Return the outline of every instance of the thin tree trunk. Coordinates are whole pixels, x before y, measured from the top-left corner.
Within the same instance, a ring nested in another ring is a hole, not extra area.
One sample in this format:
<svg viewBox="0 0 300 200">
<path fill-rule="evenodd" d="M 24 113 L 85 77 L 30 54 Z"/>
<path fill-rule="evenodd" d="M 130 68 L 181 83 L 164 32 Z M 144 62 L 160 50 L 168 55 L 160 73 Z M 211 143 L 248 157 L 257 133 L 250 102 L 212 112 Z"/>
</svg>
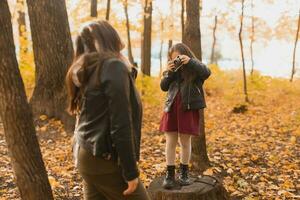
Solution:
<svg viewBox="0 0 300 200">
<path fill-rule="evenodd" d="M 170 36 L 168 43 L 168 49 L 170 49 L 172 47 L 173 43 L 174 27 L 174 0 L 171 0 L 170 17 L 169 24 L 170 22 L 169 27 L 169 38 Z"/>
<path fill-rule="evenodd" d="M 160 60 L 160 69 L 159 76 L 163 75 L 162 74 L 162 69 L 163 68 L 162 64 L 163 66 L 162 61 L 162 56 L 163 48 L 164 40 L 163 36 L 164 28 L 164 21 L 161 17 L 160 35 L 161 39 L 160 48 L 159 56 Z"/>
<path fill-rule="evenodd" d="M 97 17 L 98 16 L 97 7 L 97 0 L 91 0 L 91 17 Z"/>
<path fill-rule="evenodd" d="M 17 0 L 18 10 L 18 20 L 17 18 L 18 24 L 19 38 L 20 54 L 20 58 L 25 55 L 28 51 L 28 43 L 27 30 L 26 26 L 25 11 L 25 4 L 24 0 Z"/>
<path fill-rule="evenodd" d="M 298 22 L 298 26 L 295 40 L 293 54 L 292 67 L 292 71 L 290 80 L 292 83 L 294 75 L 296 72 L 295 66 L 296 62 L 295 63 L 296 57 L 296 52 L 299 35 L 300 23 L 300 9 L 299 11 Z"/>
<path fill-rule="evenodd" d="M 252 18 L 251 16 L 251 33 L 250 48 L 251 64 L 251 75 L 253 75 L 254 69 L 254 65 L 253 50 L 253 46 L 255 34 L 254 18 L 254 5 L 253 0 L 251 0 Z"/>
<path fill-rule="evenodd" d="M 64 0 L 39 1 L 33 0 L 27 0 L 28 9 L 33 45 L 34 55 L 36 70 L 36 84 L 30 102 L 32 106 L 35 117 L 43 114 L 61 119 L 64 124 L 65 128 L 69 131 L 74 128 L 74 121 L 73 117 L 70 117 L 66 111 L 66 102 L 67 96 L 64 82 L 67 70 L 72 61 L 73 51 L 68 19 L 65 2 Z"/>
<path fill-rule="evenodd" d="M 243 83 L 244 89 L 245 101 L 248 102 L 249 102 L 247 91 L 247 81 L 245 65 L 244 54 L 243 46 L 242 35 L 243 28 L 244 12 L 244 0 L 242 0 L 242 10 L 240 23 L 239 38 L 241 54 L 243 70 Z"/>
<path fill-rule="evenodd" d="M 124 0 L 123 4 L 124 6 L 124 10 L 126 18 L 126 23 L 127 33 L 128 49 L 128 53 L 129 61 L 133 64 L 134 64 L 134 60 L 132 52 L 131 42 L 130 31 L 130 25 L 128 13 L 128 1 L 126 0 Z"/>
<path fill-rule="evenodd" d="M 107 4 L 106 13 L 106 20 L 109 21 L 110 12 L 110 8 L 111 2 L 110 0 L 107 0 Z"/>
<path fill-rule="evenodd" d="M 152 0 L 145 0 L 144 15 L 144 28 L 142 34 L 142 39 L 141 58 L 141 69 L 143 74 L 149 76 L 151 75 L 151 42 L 152 22 Z"/>
<path fill-rule="evenodd" d="M 8 5 L 6 0 L 0 0 L 0 25 L 1 29 L 0 34 L 0 110 L 0 116 L 3 122 L 5 137 L 17 185 L 19 189 L 21 198 L 25 200 L 37 200 L 42 199 L 49 200 L 53 199 L 51 188 L 50 186 L 36 135 L 32 117 L 32 113 L 26 97 L 24 85 L 22 81 L 16 57 L 12 30 L 11 17 Z"/>
<path fill-rule="evenodd" d="M 218 19 L 217 14 L 214 19 L 214 23 L 213 34 L 213 39 L 212 48 L 210 62 L 213 63 L 215 62 L 215 54 L 216 38 L 216 34 Z"/>
<path fill-rule="evenodd" d="M 159 76 L 163 75 L 162 74 L 163 68 L 162 59 L 162 55 L 164 40 L 162 39 L 161 38 L 160 51 L 159 55 L 160 59 L 160 69 Z"/>
<path fill-rule="evenodd" d="M 182 35 L 182 41 L 183 39 L 185 22 L 185 16 L 184 18 L 185 8 L 185 0 L 181 0 L 181 21 Z"/>
<path fill-rule="evenodd" d="M 170 49 L 171 48 L 173 44 L 173 40 L 171 39 L 169 39 L 168 44 L 168 49 Z"/>
<path fill-rule="evenodd" d="M 183 41 L 187 46 L 189 46 L 199 60 L 202 60 L 201 45 L 200 27 L 199 0 L 186 0 L 186 12 L 187 16 L 185 26 Z M 202 109 L 199 111 L 200 115 L 200 136 L 192 139 L 192 151 L 193 153 L 191 159 L 194 167 L 199 170 L 202 171 L 210 166 L 206 148 L 205 131 L 204 114 L 204 110 Z"/>
</svg>

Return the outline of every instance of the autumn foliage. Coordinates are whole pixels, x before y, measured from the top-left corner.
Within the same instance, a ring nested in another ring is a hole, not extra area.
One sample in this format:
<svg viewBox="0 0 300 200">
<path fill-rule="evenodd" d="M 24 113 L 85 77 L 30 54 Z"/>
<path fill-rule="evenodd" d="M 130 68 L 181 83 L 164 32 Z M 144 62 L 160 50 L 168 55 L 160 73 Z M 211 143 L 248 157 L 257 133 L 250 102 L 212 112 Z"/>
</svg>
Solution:
<svg viewBox="0 0 300 200">
<path fill-rule="evenodd" d="M 212 75 L 205 85 L 207 96 L 208 107 L 205 112 L 206 116 L 207 146 L 212 167 L 205 171 L 206 174 L 213 174 L 223 178 L 225 188 L 230 192 L 231 196 L 240 199 L 290 199 L 294 196 L 299 195 L 299 175 L 300 103 L 299 99 L 300 91 L 299 80 L 292 83 L 284 79 L 276 79 L 260 75 L 256 71 L 253 76 L 248 77 L 249 85 L 249 104 L 244 104 L 241 88 L 242 88 L 241 71 L 222 71 L 215 65 L 211 65 Z M 36 122 L 36 126 L 43 156 L 45 162 L 55 199 L 80 199 L 82 190 L 81 180 L 73 164 L 71 150 L 71 136 L 64 131 L 62 123 L 54 119 L 49 119 L 45 116 L 41 116 Z M 159 78 L 152 78 L 139 76 L 137 82 L 138 88 L 142 95 L 144 107 L 144 117 L 141 159 L 140 165 L 141 169 L 141 177 L 147 186 L 154 177 L 162 174 L 165 167 L 164 152 L 165 139 L 162 133 L 158 132 L 159 121 L 161 116 L 165 94 L 159 90 Z M 4 199 L 17 199 L 19 195 L 15 185 L 4 139 L 3 130 L 0 126 L 0 148 L 3 159 L 0 160 L 0 175 L 1 179 L 0 194 Z M 245 106 L 246 110 L 241 113 L 233 113 L 234 107 Z M 23 76 L 32 73 L 23 68 L 22 72 Z M 27 88 L 30 93 L 32 83 L 26 81 Z"/>
</svg>

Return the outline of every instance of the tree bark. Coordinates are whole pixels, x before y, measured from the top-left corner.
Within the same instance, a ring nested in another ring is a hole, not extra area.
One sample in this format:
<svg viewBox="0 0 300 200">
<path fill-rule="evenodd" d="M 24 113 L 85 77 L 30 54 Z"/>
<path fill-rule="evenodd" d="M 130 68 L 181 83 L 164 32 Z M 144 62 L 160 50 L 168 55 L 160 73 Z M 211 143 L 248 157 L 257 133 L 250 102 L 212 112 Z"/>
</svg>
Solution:
<svg viewBox="0 0 300 200">
<path fill-rule="evenodd" d="M 199 12 L 200 8 L 199 4 L 199 0 L 186 0 L 186 12 L 187 16 L 184 33 L 183 42 L 184 43 L 191 48 L 197 58 L 201 61 L 202 59 L 201 45 L 200 26 L 200 16 Z M 192 150 L 193 154 L 191 159 L 194 167 L 199 170 L 202 171 L 209 167 L 209 161 L 206 150 L 205 131 L 204 116 L 204 112 L 201 108 L 200 113 L 200 136 L 193 138 L 192 143 Z"/>
<path fill-rule="evenodd" d="M 142 34 L 142 39 L 141 58 L 141 69 L 143 74 L 149 76 L 151 75 L 151 42 L 152 22 L 152 0 L 145 0 L 144 13 L 144 28 Z"/>
<path fill-rule="evenodd" d="M 21 198 L 25 200 L 37 200 L 42 199 L 49 200 L 53 199 L 51 188 L 50 186 L 36 135 L 32 117 L 32 113 L 26 97 L 24 85 L 22 81 L 16 57 L 12 31 L 11 16 L 9 10 L 8 5 L 6 0 L 0 0 L 0 25 L 1 29 L 0 34 L 0 114 L 3 123 L 6 141 L 15 177 L 20 193 Z"/>
<path fill-rule="evenodd" d="M 185 11 L 185 0 L 181 0 L 181 22 L 182 36 L 182 41 L 183 39 L 184 32 L 185 26 L 185 19 L 184 15 Z"/>
<path fill-rule="evenodd" d="M 205 122 L 204 109 L 200 109 L 199 112 L 199 118 L 200 122 L 199 124 L 200 132 L 198 137 L 193 137 L 192 142 L 192 149 L 191 162 L 194 168 L 202 172 L 203 171 L 210 167 L 210 162 L 207 153 L 206 143 Z"/>
<path fill-rule="evenodd" d="M 161 41 L 160 44 L 160 50 L 159 54 L 160 64 L 160 69 L 159 76 L 163 75 L 162 74 L 163 67 L 162 64 L 163 66 L 162 61 L 162 56 L 163 48 L 164 40 L 163 36 L 164 28 L 164 21 L 161 17 L 160 32 Z"/>
<path fill-rule="evenodd" d="M 126 20 L 127 36 L 128 46 L 127 44 L 128 48 L 128 53 L 129 61 L 133 64 L 134 64 L 134 60 L 132 52 L 131 42 L 130 31 L 130 25 L 128 11 L 128 0 L 124 0 L 123 5 L 124 5 L 124 9 Z"/>
<path fill-rule="evenodd" d="M 200 24 L 201 20 L 201 16 L 203 7 L 202 3 L 204 2 L 201 0 L 199 2 L 199 29 L 200 35 L 199 33 L 200 37 L 199 41 L 200 40 L 199 42 L 200 44 L 199 43 L 200 49 L 201 54 L 200 52 L 200 58 L 199 58 L 201 62 L 202 60 L 202 45 L 201 30 L 201 22 Z"/>
<path fill-rule="evenodd" d="M 26 26 L 25 11 L 25 4 L 24 0 L 17 0 L 18 10 L 18 20 L 17 18 L 18 24 L 19 38 L 20 54 L 20 58 L 25 54 L 28 52 L 28 43 L 27 30 Z"/>
<path fill-rule="evenodd" d="M 187 16 L 185 25 L 185 29 L 184 33 L 183 42 L 184 43 L 191 48 L 191 49 L 199 60 L 202 61 L 201 41 L 200 28 L 200 23 L 199 4 L 199 0 L 186 0 L 186 12 Z"/>
<path fill-rule="evenodd" d="M 299 35 L 300 23 L 300 11 L 299 9 L 298 20 L 298 26 L 296 34 L 296 36 L 294 44 L 293 56 L 292 65 L 292 69 L 290 81 L 291 83 L 293 80 L 294 74 L 296 73 L 296 69 L 295 67 L 296 61 L 295 63 L 296 57 L 296 52 Z"/>
<path fill-rule="evenodd" d="M 239 37 L 239 38 L 241 54 L 242 61 L 243 73 L 243 85 L 245 100 L 247 102 L 249 102 L 247 90 L 247 81 L 245 65 L 244 54 L 243 46 L 242 35 L 243 28 L 244 12 L 244 0 L 242 0 L 242 6 L 241 4 L 242 8 L 240 24 Z"/>
<path fill-rule="evenodd" d="M 110 8 L 111 2 L 110 0 L 107 0 L 107 4 L 106 13 L 106 20 L 109 21 L 110 12 Z"/>
<path fill-rule="evenodd" d="M 173 43 L 174 27 L 174 0 L 171 0 L 170 16 L 169 21 L 170 25 L 169 23 L 169 38 L 170 36 L 168 43 L 168 49 L 170 49 L 172 47 Z"/>
<path fill-rule="evenodd" d="M 210 63 L 215 63 L 215 54 L 216 38 L 216 34 L 218 19 L 217 15 L 216 14 L 214 21 L 213 36 L 212 50 L 211 53 Z"/>
<path fill-rule="evenodd" d="M 74 128 L 74 121 L 73 117 L 70 117 L 66 111 L 66 102 L 67 96 L 64 81 L 65 83 L 65 76 L 68 68 L 72 62 L 73 50 L 65 2 L 64 0 L 39 1 L 33 0 L 27 0 L 28 10 L 32 37 L 36 71 L 36 84 L 30 101 L 35 117 L 44 114 L 50 117 L 55 117 L 62 120 L 66 129 L 69 131 Z"/>
<path fill-rule="evenodd" d="M 167 190 L 162 188 L 162 185 L 164 177 L 160 177 L 156 178 L 151 182 L 149 186 L 148 191 L 152 200 L 228 200 L 229 196 L 226 190 L 218 180 L 213 177 L 208 176 L 204 176 L 199 179 L 191 177 L 192 184 L 187 186 L 180 187 L 179 184 L 174 190 Z"/>
<path fill-rule="evenodd" d="M 251 8 L 252 12 L 251 21 L 251 33 L 250 44 L 250 48 L 251 64 L 251 75 L 253 75 L 254 69 L 254 65 L 253 50 L 253 46 L 255 34 L 254 17 L 254 5 L 253 0 L 251 0 Z"/>
<path fill-rule="evenodd" d="M 91 0 L 91 17 L 97 17 L 98 16 L 97 7 L 97 0 Z"/>
<path fill-rule="evenodd" d="M 171 39 L 169 39 L 168 44 L 168 49 L 170 49 L 171 48 L 173 44 L 173 40 Z"/>
</svg>

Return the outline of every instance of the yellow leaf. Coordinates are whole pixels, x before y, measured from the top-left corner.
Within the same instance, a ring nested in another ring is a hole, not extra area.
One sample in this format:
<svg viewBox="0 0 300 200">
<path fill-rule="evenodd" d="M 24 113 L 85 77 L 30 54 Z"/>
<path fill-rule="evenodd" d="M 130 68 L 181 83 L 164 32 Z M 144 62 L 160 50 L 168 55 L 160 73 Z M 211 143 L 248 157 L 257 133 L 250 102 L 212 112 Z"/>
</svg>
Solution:
<svg viewBox="0 0 300 200">
<path fill-rule="evenodd" d="M 42 115 L 38 118 L 43 121 L 47 119 L 48 117 L 46 115 Z"/>
<path fill-rule="evenodd" d="M 54 188 L 55 188 L 59 186 L 59 184 L 53 176 L 49 176 L 49 178 L 48 176 L 49 182 L 53 189 Z"/>
<path fill-rule="evenodd" d="M 247 174 L 249 171 L 249 169 L 247 168 L 242 168 L 240 171 L 243 175 Z"/>
<path fill-rule="evenodd" d="M 203 172 L 204 175 L 208 175 L 212 176 L 213 174 L 214 173 L 212 168 L 210 168 Z"/>
<path fill-rule="evenodd" d="M 252 161 L 254 161 L 258 160 L 259 157 L 256 155 L 252 155 L 251 158 Z"/>
<path fill-rule="evenodd" d="M 293 145 L 294 144 L 296 143 L 296 137 L 295 136 L 291 136 L 290 141 Z"/>
<path fill-rule="evenodd" d="M 227 171 L 228 174 L 232 174 L 234 172 L 230 167 Z"/>
<path fill-rule="evenodd" d="M 47 130 L 47 126 L 44 126 L 40 128 L 40 130 L 41 132 L 45 132 Z"/>
</svg>

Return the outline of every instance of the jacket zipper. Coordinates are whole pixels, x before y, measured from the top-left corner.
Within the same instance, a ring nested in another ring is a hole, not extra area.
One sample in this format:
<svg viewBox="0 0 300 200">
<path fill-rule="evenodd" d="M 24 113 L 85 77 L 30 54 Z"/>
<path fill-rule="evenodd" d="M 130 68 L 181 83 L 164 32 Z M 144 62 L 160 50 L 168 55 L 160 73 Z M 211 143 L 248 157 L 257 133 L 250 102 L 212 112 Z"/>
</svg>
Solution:
<svg viewBox="0 0 300 200">
<path fill-rule="evenodd" d="M 202 95 L 202 93 L 200 91 L 199 87 L 196 85 L 195 85 L 200 95 Z"/>
</svg>

